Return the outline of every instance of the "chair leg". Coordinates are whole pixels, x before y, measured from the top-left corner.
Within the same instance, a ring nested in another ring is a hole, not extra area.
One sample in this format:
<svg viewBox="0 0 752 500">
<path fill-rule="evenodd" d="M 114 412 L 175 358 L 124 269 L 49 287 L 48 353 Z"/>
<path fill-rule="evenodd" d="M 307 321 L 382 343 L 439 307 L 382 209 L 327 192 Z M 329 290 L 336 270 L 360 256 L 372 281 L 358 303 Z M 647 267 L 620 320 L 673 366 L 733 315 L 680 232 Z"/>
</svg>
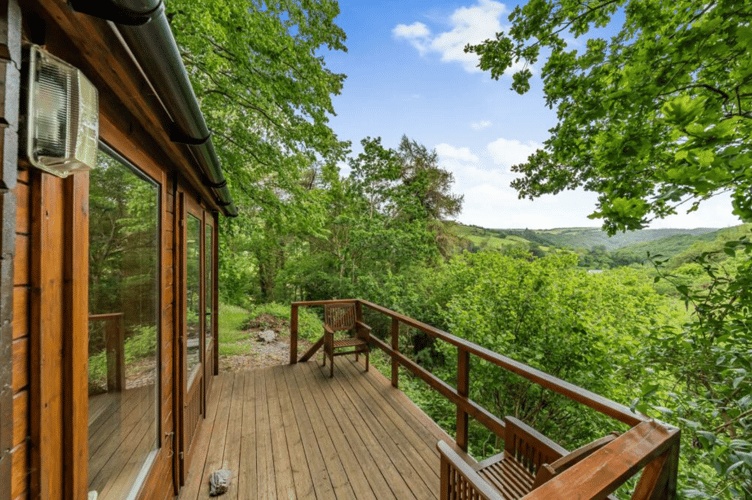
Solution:
<svg viewBox="0 0 752 500">
<path fill-rule="evenodd" d="M 330 354 L 330 378 L 333 378 L 333 369 L 334 365 L 333 360 L 333 352 L 331 356 Z"/>
<path fill-rule="evenodd" d="M 367 349 L 365 352 L 366 364 L 365 371 L 368 372 L 369 370 L 369 352 Z"/>
</svg>

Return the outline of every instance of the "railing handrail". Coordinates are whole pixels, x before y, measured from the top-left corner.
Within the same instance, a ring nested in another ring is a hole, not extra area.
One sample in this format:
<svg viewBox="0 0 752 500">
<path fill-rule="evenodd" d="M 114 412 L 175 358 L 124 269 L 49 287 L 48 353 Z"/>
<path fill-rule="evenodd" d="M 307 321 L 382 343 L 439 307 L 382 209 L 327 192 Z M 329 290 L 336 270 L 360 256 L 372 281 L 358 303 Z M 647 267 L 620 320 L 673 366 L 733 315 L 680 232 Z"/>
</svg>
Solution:
<svg viewBox="0 0 752 500">
<path fill-rule="evenodd" d="M 91 320 L 106 320 L 118 318 L 122 317 L 125 314 L 122 312 L 116 312 L 114 313 L 89 314 L 88 319 Z"/>
</svg>

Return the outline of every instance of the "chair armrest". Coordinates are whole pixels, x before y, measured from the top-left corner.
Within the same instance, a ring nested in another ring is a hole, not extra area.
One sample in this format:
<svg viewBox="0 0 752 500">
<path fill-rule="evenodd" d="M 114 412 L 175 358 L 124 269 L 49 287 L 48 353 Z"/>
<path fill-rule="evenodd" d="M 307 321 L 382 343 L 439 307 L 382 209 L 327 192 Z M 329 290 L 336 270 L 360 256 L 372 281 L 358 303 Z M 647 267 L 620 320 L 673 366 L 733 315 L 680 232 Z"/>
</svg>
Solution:
<svg viewBox="0 0 752 500">
<path fill-rule="evenodd" d="M 324 345 L 327 346 L 331 346 L 333 343 L 334 336 L 334 332 L 331 327 L 328 326 L 330 325 L 324 324 Z"/>
<path fill-rule="evenodd" d="M 536 475 L 532 488 L 534 489 L 560 473 L 568 469 L 575 464 L 595 452 L 615 439 L 620 435 L 617 431 L 613 433 L 589 443 L 581 447 L 562 457 L 550 464 L 543 464 Z"/>
<path fill-rule="evenodd" d="M 460 490 L 470 498 L 472 493 L 468 491 L 468 488 L 478 495 L 471 497 L 486 500 L 504 500 L 502 496 L 494 489 L 475 471 L 473 467 L 457 454 L 448 444 L 443 441 L 438 441 L 437 446 L 441 460 L 441 471 L 440 476 L 441 498 L 456 498 Z M 450 490 L 454 490 L 455 494 L 453 497 Z M 458 481 L 466 484 L 457 485 Z M 456 474 L 449 473 L 453 470 Z"/>
<path fill-rule="evenodd" d="M 584 499 L 601 499 L 605 498 L 649 463 L 669 452 L 669 448 L 678 444 L 679 430 L 666 427 L 654 421 L 646 421 L 639 424 L 542 485 L 524 497 L 524 500 L 543 500 L 577 498 Z"/>
</svg>

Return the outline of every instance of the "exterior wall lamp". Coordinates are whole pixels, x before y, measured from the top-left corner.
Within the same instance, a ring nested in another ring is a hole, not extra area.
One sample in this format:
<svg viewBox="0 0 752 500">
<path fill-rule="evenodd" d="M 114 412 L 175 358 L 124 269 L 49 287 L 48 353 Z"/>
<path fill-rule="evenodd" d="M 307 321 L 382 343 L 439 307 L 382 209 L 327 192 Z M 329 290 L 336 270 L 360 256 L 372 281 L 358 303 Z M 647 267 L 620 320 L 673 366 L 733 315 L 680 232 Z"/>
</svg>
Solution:
<svg viewBox="0 0 752 500">
<path fill-rule="evenodd" d="M 59 177 L 66 177 L 71 173 L 89 170 L 96 166 L 99 128 L 98 91 L 79 70 L 35 45 L 31 45 L 28 53 L 27 78 L 26 126 L 22 133 L 25 138 L 25 153 L 31 165 Z"/>
</svg>

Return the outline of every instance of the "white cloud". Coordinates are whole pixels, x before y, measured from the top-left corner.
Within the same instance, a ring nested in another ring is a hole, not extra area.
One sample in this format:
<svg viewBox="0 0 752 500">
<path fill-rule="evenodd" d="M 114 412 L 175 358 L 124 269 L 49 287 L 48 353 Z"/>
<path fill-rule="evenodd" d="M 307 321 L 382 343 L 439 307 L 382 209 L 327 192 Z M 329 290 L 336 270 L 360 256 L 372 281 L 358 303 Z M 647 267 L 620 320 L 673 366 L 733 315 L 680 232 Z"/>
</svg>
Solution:
<svg viewBox="0 0 752 500">
<path fill-rule="evenodd" d="M 487 120 L 482 120 L 484 121 L 474 122 L 471 123 L 471 127 L 475 130 L 480 130 L 488 127 L 492 125 L 492 122 Z"/>
<path fill-rule="evenodd" d="M 417 22 L 410 25 L 398 24 L 392 31 L 394 37 L 398 39 L 403 38 L 419 51 L 420 56 L 430 52 L 440 53 L 442 62 L 459 62 L 467 72 L 479 72 L 477 55 L 465 53 L 463 48 L 468 44 L 477 44 L 494 37 L 496 33 L 504 30 L 500 20 L 502 14 L 506 12 L 504 4 L 491 0 L 479 0 L 476 4 L 469 7 L 461 7 L 454 11 L 447 21 L 452 29 L 433 35 L 430 30 L 425 24 Z"/>
<path fill-rule="evenodd" d="M 405 39 L 414 47 L 418 50 L 420 55 L 424 55 L 428 49 L 426 41 L 430 36 L 430 31 L 426 25 L 420 22 L 416 22 L 410 25 L 398 24 L 392 31 L 393 36 L 398 39 L 401 38 Z"/>
<path fill-rule="evenodd" d="M 453 159 L 466 162 L 471 162 L 475 163 L 479 161 L 479 158 L 471 152 L 469 148 L 465 147 L 460 148 L 456 148 L 448 144 L 443 143 L 436 145 L 435 149 L 440 157 L 446 159 Z"/>
<path fill-rule="evenodd" d="M 436 146 L 440 166 L 453 173 L 455 181 L 452 187 L 452 192 L 464 195 L 462 214 L 457 218 L 461 222 L 491 228 L 546 228 L 580 226 L 595 226 L 599 222 L 587 220 L 587 215 L 594 211 L 596 196 L 582 191 L 561 193 L 555 196 L 544 196 L 534 201 L 519 199 L 516 191 L 509 184 L 517 176 L 508 172 L 505 167 L 520 158 L 524 161 L 526 150 L 531 150 L 539 145 L 532 143 L 522 144 L 517 141 L 507 141 L 502 139 L 492 142 L 498 149 L 500 163 L 490 150 L 479 157 L 469 147 L 456 147 L 443 143 Z"/>
<path fill-rule="evenodd" d="M 487 149 L 496 164 L 500 165 L 508 169 L 513 165 L 525 162 L 529 156 L 537 150 L 543 148 L 540 144 L 530 141 L 523 143 L 517 140 L 509 140 L 502 138 L 487 144 Z"/>
<path fill-rule="evenodd" d="M 732 213 L 731 197 L 729 193 L 725 193 L 713 197 L 702 202 L 697 211 L 687 214 L 686 210 L 690 208 L 691 204 L 687 204 L 679 207 L 676 214 L 663 219 L 654 220 L 650 223 L 649 227 L 653 229 L 666 228 L 687 228 L 710 227 L 727 227 L 741 224 L 741 220 Z"/>
</svg>

